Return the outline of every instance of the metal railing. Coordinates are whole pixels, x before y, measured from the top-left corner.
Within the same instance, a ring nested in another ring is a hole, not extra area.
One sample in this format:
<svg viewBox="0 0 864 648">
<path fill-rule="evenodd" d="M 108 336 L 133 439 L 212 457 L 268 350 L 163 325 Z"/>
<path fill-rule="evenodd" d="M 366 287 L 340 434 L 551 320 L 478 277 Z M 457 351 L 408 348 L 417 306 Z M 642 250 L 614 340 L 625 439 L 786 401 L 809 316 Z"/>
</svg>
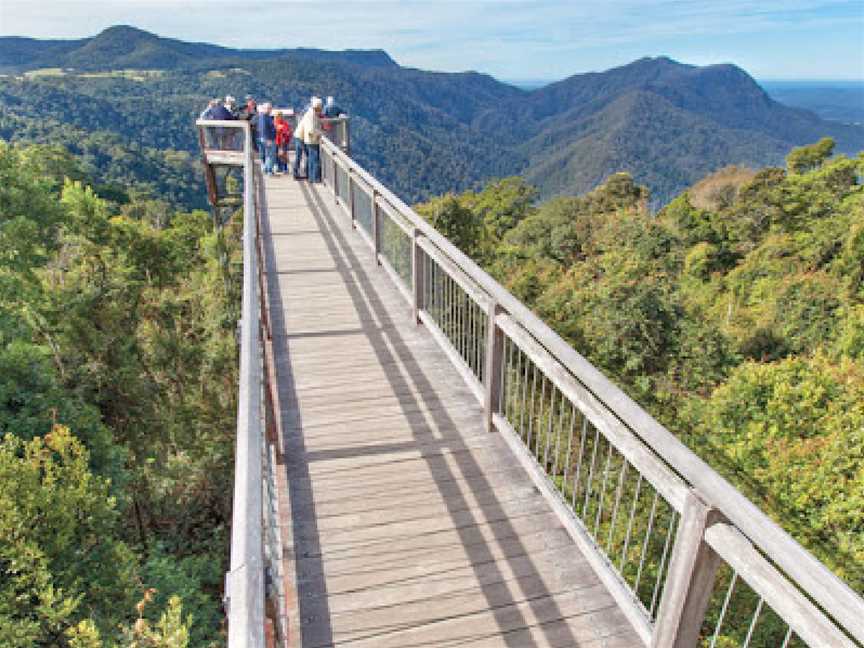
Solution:
<svg viewBox="0 0 864 648">
<path fill-rule="evenodd" d="M 268 635 L 283 644 L 287 633 L 281 538 L 278 511 L 278 492 L 277 455 L 279 418 L 274 394 L 273 361 L 263 244 L 260 234 L 264 205 L 263 184 L 252 146 L 250 126 L 246 121 L 200 121 L 196 122 L 202 144 L 205 165 L 232 165 L 241 167 L 243 172 L 243 282 L 240 330 L 240 364 L 230 558 L 230 570 L 226 576 L 224 601 L 228 620 L 228 648 L 263 648 Z M 230 147 L 226 149 L 209 147 L 205 144 Z"/>
<path fill-rule="evenodd" d="M 498 430 L 531 475 L 647 647 L 806 646 L 822 647 L 861 646 L 864 641 L 864 600 L 743 495 L 605 377 L 535 315 L 409 207 L 331 142 L 321 141 L 323 180 L 358 232 L 373 250 L 375 262 L 385 270 L 411 307 L 416 321 L 426 326 L 483 405 L 488 428 Z"/>
</svg>

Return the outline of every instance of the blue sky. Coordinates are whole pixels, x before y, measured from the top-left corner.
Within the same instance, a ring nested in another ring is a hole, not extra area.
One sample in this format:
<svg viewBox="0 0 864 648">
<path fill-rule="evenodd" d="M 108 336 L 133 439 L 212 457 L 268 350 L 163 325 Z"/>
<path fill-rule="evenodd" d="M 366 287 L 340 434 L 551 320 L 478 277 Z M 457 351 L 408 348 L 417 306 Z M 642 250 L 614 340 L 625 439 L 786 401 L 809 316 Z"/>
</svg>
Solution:
<svg viewBox="0 0 864 648">
<path fill-rule="evenodd" d="M 734 62 L 759 79 L 864 79 L 864 0 L 734 0 L 712 1 L 682 0 L 608 0 L 599 3 L 574 0 L 396 0 L 384 1 L 218 0 L 44 0 L 28 3 L 17 0 L 0 0 L 0 34 L 51 38 L 71 38 L 92 35 L 111 24 L 130 24 L 170 37 L 244 47 L 384 48 L 402 65 L 442 71 L 479 70 L 503 79 L 557 79 L 579 72 L 604 70 L 644 56 L 666 55 L 691 64 Z"/>
</svg>

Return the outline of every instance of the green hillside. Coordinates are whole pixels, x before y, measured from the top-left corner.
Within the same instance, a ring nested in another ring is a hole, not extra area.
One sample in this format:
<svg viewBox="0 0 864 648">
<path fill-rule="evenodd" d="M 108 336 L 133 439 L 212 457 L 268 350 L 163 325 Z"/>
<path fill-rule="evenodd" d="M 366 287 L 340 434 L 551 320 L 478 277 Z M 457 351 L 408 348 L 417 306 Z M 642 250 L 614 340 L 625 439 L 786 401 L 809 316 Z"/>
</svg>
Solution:
<svg viewBox="0 0 864 648">
<path fill-rule="evenodd" d="M 707 173 L 731 164 L 759 167 L 780 164 L 788 148 L 831 136 L 839 151 L 851 155 L 864 148 L 864 128 L 822 120 L 810 112 L 785 106 L 771 99 L 743 70 L 731 65 L 691 66 L 663 58 L 647 58 L 601 73 L 579 74 L 529 93 L 477 73 L 436 73 L 400 67 L 382 51 L 240 50 L 164 38 L 129 27 L 117 26 L 89 39 L 62 42 L 0 37 L 0 69 L 12 75 L 0 79 L 0 108 L 18 117 L 39 121 L 46 116 L 88 131 L 106 131 L 144 147 L 194 153 L 197 145 L 191 123 L 209 98 L 229 94 L 272 99 L 278 105 L 304 105 L 311 94 L 333 95 L 352 116 L 354 152 L 358 160 L 409 202 L 445 192 L 477 188 L 490 179 L 521 173 L 547 197 L 585 193 L 616 172 L 626 171 L 651 190 L 651 207 L 658 208 Z M 27 141 L 32 130 L 27 127 L 5 136 Z M 41 74 L 13 76 L 39 69 Z"/>
</svg>

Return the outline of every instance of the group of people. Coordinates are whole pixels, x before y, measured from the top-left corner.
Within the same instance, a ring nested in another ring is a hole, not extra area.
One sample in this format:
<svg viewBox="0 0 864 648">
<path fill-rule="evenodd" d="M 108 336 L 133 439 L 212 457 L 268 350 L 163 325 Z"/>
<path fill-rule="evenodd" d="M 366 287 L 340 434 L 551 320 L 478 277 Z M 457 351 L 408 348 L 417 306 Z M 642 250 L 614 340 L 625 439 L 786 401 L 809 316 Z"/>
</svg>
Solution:
<svg viewBox="0 0 864 648">
<path fill-rule="evenodd" d="M 257 103 L 251 95 L 246 95 L 244 108 L 238 109 L 235 98 L 229 95 L 223 101 L 213 99 L 199 117 L 208 120 L 247 120 L 252 130 L 253 143 L 260 154 L 264 173 L 268 175 L 276 175 L 288 172 L 290 150 L 293 142 L 294 156 L 292 174 L 295 179 L 307 178 L 309 182 L 321 182 L 320 151 L 320 138 L 330 127 L 327 122 L 322 122 L 321 118 L 336 117 L 344 114 L 332 97 L 327 97 L 326 105 L 318 96 L 313 96 L 293 128 L 289 119 L 295 112 L 275 110 L 270 102 Z M 230 143 L 222 141 L 217 145 L 223 148 L 236 148 Z M 226 130 L 222 132 L 222 137 L 234 137 L 236 133 Z M 306 176 L 301 174 L 305 158 Z"/>
</svg>

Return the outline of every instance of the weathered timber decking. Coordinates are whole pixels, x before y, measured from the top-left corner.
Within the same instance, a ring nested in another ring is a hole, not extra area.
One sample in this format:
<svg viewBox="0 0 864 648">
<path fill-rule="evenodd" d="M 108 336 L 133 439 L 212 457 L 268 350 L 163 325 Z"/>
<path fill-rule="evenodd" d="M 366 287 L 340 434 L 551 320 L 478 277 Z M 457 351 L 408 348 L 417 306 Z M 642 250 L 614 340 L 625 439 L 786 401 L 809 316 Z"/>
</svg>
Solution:
<svg viewBox="0 0 864 648">
<path fill-rule="evenodd" d="M 327 646 L 388 647 L 507 646 L 511 647 L 572 646 L 620 648 L 643 645 L 502 438 L 483 429 L 482 408 L 424 327 L 411 325 L 410 308 L 383 270 L 374 265 L 371 251 L 324 190 L 283 177 L 266 180 L 266 208 L 263 231 L 288 491 L 281 513 L 286 522 L 285 571 L 295 590 L 296 610 L 289 614 L 291 645 L 315 648 Z"/>
</svg>

